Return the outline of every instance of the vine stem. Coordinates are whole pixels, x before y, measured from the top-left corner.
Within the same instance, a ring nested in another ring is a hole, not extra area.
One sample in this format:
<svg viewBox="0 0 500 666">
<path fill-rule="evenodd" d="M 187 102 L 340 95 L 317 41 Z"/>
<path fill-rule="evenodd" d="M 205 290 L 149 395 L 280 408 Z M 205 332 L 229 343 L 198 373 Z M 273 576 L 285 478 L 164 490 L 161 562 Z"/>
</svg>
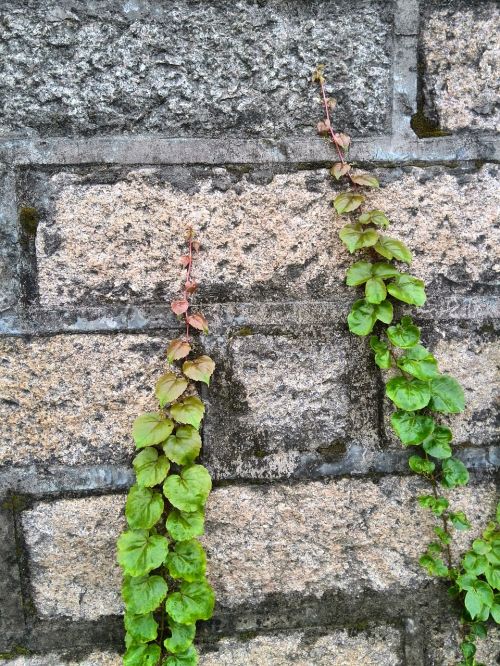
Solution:
<svg viewBox="0 0 500 666">
<path fill-rule="evenodd" d="M 346 163 L 343 153 L 337 142 L 333 128 L 331 124 L 331 118 L 329 110 L 328 97 L 327 99 L 324 81 L 320 77 L 319 81 L 325 113 L 326 118 L 328 122 L 328 126 L 330 135 L 332 141 L 335 146 L 337 153 L 342 165 L 345 165 Z M 352 179 L 349 173 L 345 174 L 352 180 Z"/>
<path fill-rule="evenodd" d="M 189 261 L 186 267 L 186 276 L 184 292 L 184 299 L 189 302 L 188 287 L 190 281 L 193 259 L 193 232 L 192 228 L 189 229 L 188 246 L 188 255 Z M 186 332 L 186 341 L 188 342 L 190 338 L 190 333 L 189 335 L 190 328 L 188 318 L 188 310 L 185 314 Z"/>
</svg>

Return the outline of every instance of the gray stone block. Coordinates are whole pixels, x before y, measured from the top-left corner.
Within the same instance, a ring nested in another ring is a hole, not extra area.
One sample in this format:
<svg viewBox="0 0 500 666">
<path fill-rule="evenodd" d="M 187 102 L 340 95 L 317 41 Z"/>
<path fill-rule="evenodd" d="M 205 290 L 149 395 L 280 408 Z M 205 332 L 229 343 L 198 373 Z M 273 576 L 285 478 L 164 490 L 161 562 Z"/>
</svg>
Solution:
<svg viewBox="0 0 500 666">
<path fill-rule="evenodd" d="M 174 5 L 145 0 L 135 3 L 79 1 L 63 6 L 54 0 L 44 2 L 12 0 L 3 3 L 0 34 L 2 69 L 0 89 L 4 101 L 1 120 L 3 131 L 37 132 L 50 136 L 56 135 L 153 132 L 173 136 L 259 135 L 268 136 L 309 133 L 321 112 L 317 103 L 317 92 L 311 82 L 311 72 L 320 61 L 327 66 L 331 89 L 339 101 L 338 125 L 363 135 L 384 129 L 390 105 L 392 2 L 359 0 L 316 0 L 305 3 L 283 3 L 277 0 L 256 3 L 246 0 L 231 4 L 218 0 L 208 3 L 184 0 Z"/>
<path fill-rule="evenodd" d="M 19 551 L 18 544 L 16 540 L 14 521 L 14 512 L 15 498 L 4 495 L 0 497 L 0 651 L 8 652 L 17 644 L 21 643 L 25 628 L 25 622 L 20 578 Z"/>
</svg>

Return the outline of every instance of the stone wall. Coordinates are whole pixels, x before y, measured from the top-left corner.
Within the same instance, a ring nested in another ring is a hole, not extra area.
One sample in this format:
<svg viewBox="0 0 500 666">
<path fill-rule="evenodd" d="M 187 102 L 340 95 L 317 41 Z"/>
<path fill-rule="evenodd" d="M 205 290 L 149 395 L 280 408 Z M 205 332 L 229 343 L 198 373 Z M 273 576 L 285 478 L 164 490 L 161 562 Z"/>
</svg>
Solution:
<svg viewBox="0 0 500 666">
<path fill-rule="evenodd" d="M 408 473 L 407 456 L 390 432 L 380 375 L 364 342 L 349 335 L 344 321 L 352 298 L 343 281 L 350 258 L 340 243 L 330 202 L 338 188 L 327 174 L 333 151 L 312 129 L 322 114 L 309 76 L 316 63 L 325 62 L 331 91 L 339 101 L 336 123 L 354 136 L 352 159 L 378 173 L 382 188 L 368 197 L 394 221 L 394 232 L 415 251 L 414 272 L 428 283 L 428 304 L 417 315 L 427 344 L 464 385 L 468 400 L 466 414 L 453 419 L 458 453 L 472 471 L 472 484 L 455 497 L 480 532 L 498 497 L 498 302 L 494 292 L 499 263 L 498 86 L 500 12 L 494 0 L 310 0 L 165 1 L 3 0 L 0 10 L 0 416 L 0 653 L 8 666 L 118 666 L 123 637 L 119 570 L 115 562 L 115 541 L 123 525 L 124 495 L 132 480 L 130 425 L 137 414 L 153 405 L 151 389 L 161 369 L 164 345 L 178 330 L 167 303 L 180 289 L 176 259 L 186 224 L 199 230 L 204 249 L 196 269 L 201 280 L 199 297 L 212 327 L 202 346 L 217 360 L 217 372 L 206 398 L 203 457 L 216 482 L 208 507 L 205 543 L 218 602 L 214 619 L 200 627 L 201 666 L 452 666 L 455 662 L 457 624 L 443 585 L 425 575 L 416 562 L 423 542 L 432 539 L 432 522 L 415 504 L 421 483 Z M 493 629 L 479 650 L 487 666 L 500 663 L 500 636 Z M 464 534 L 457 549 L 465 548 L 474 535 Z"/>
</svg>

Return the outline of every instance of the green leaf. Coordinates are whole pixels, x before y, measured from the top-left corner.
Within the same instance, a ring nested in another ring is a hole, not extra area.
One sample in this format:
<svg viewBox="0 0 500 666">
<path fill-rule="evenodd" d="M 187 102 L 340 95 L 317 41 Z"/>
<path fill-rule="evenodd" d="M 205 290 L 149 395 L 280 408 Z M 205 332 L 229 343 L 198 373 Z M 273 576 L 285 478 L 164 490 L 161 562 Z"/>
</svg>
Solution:
<svg viewBox="0 0 500 666">
<path fill-rule="evenodd" d="M 147 645 L 143 644 L 141 645 L 134 645 L 128 648 L 123 658 L 123 666 L 157 666 L 160 658 L 161 650 L 157 644 L 153 644 Z"/>
<path fill-rule="evenodd" d="M 496 520 L 500 525 L 500 502 L 498 502 L 496 509 Z"/>
<path fill-rule="evenodd" d="M 152 613 L 142 614 L 133 614 L 129 612 L 126 612 L 124 618 L 125 629 L 134 640 L 135 642 L 144 643 L 155 640 L 157 637 L 158 624 L 155 620 Z"/>
<path fill-rule="evenodd" d="M 427 570 L 430 575 L 441 577 L 447 577 L 449 572 L 448 567 L 446 566 L 441 558 L 434 557 L 428 553 L 419 558 L 419 563 Z"/>
<path fill-rule="evenodd" d="M 351 212 L 355 210 L 365 201 L 365 197 L 363 195 L 352 192 L 344 192 L 336 196 L 334 200 L 333 204 L 338 214 L 341 214 Z"/>
<path fill-rule="evenodd" d="M 492 606 L 494 602 L 494 595 L 493 591 L 487 582 L 478 580 L 475 585 L 475 589 L 481 600 L 483 604 L 487 606 L 488 608 Z"/>
<path fill-rule="evenodd" d="M 375 306 L 375 312 L 376 318 L 384 323 L 389 324 L 392 322 L 393 316 L 393 307 L 391 301 L 385 301 Z"/>
<path fill-rule="evenodd" d="M 215 363 L 208 355 L 203 355 L 191 361 L 187 361 L 183 363 L 182 370 L 186 376 L 194 381 L 200 381 L 204 383 L 208 386 L 210 383 L 211 377 L 215 369 Z"/>
<path fill-rule="evenodd" d="M 498 566 L 494 566 L 488 565 L 485 570 L 485 575 L 486 579 L 489 584 L 493 589 L 500 590 L 500 569 Z"/>
<path fill-rule="evenodd" d="M 390 353 L 386 343 L 381 341 L 377 336 L 370 336 L 370 345 L 375 354 L 374 358 L 376 363 L 379 368 L 383 369 L 387 369 L 391 368 L 392 364 Z"/>
<path fill-rule="evenodd" d="M 400 348 L 407 349 L 412 347 L 418 343 L 420 339 L 420 329 L 414 325 L 411 318 L 405 315 L 397 325 L 391 326 L 387 329 L 387 334 L 392 344 Z"/>
<path fill-rule="evenodd" d="M 397 365 L 405 372 L 421 380 L 426 381 L 439 376 L 439 373 L 436 359 L 426 348 L 419 344 L 415 344 L 402 356 L 398 360 Z"/>
<path fill-rule="evenodd" d="M 377 262 L 373 264 L 372 273 L 373 277 L 377 277 L 385 279 L 388 279 L 397 275 L 398 275 L 398 271 L 393 265 L 383 262 Z"/>
<path fill-rule="evenodd" d="M 420 496 L 418 499 L 419 503 L 422 507 L 430 509 L 436 517 L 440 517 L 449 506 L 449 503 L 447 499 L 443 497 L 436 497 L 429 495 L 424 496 Z"/>
<path fill-rule="evenodd" d="M 188 381 L 171 372 L 167 372 L 159 378 L 155 388 L 155 394 L 159 401 L 160 406 L 162 407 L 169 403 L 174 401 L 182 395 L 188 386 Z"/>
<path fill-rule="evenodd" d="M 186 651 L 169 656 L 164 663 L 164 666 L 197 666 L 198 662 L 198 656 L 194 646 L 190 645 Z"/>
<path fill-rule="evenodd" d="M 168 550 L 168 543 L 164 536 L 156 535 L 151 535 L 145 530 L 132 530 L 123 533 L 119 538 L 117 544 L 117 556 L 118 562 L 122 567 L 126 574 L 134 577 L 138 576 L 142 576 L 157 568 L 163 564 L 166 558 Z"/>
<path fill-rule="evenodd" d="M 497 624 L 500 624 L 500 603 L 494 603 L 491 608 L 490 611 L 492 616 L 494 620 Z"/>
<path fill-rule="evenodd" d="M 367 173 L 358 173 L 360 174 L 355 174 L 351 176 L 351 181 L 358 185 L 367 187 L 378 188 L 379 186 L 379 182 L 377 178 Z"/>
<path fill-rule="evenodd" d="M 465 531 L 471 528 L 471 526 L 464 512 L 460 511 L 458 512 L 450 512 L 449 517 L 454 527 L 459 531 Z"/>
<path fill-rule="evenodd" d="M 390 224 L 389 220 L 383 211 L 377 210 L 371 210 L 364 213 L 359 216 L 358 221 L 362 224 L 374 224 L 382 228 L 387 228 Z M 388 257 L 389 259 L 392 257 Z"/>
<path fill-rule="evenodd" d="M 185 652 L 192 643 L 195 637 L 196 629 L 196 624 L 180 624 L 174 621 L 170 618 L 168 618 L 168 624 L 172 635 L 163 642 L 168 651 L 175 654 Z"/>
<path fill-rule="evenodd" d="M 387 285 L 388 292 L 394 297 L 405 303 L 418 306 L 419 307 L 424 305 L 426 301 L 425 286 L 423 281 L 413 276 L 406 274 L 401 274 L 393 278 L 393 281 Z"/>
<path fill-rule="evenodd" d="M 450 489 L 458 486 L 467 485 L 469 478 L 469 474 L 464 464 L 460 460 L 453 458 L 449 458 L 443 461 L 442 468 L 442 477 L 441 482 L 443 486 Z"/>
<path fill-rule="evenodd" d="M 473 541 L 472 547 L 474 552 L 480 555 L 484 555 L 491 551 L 491 545 L 482 539 L 477 539 Z"/>
<path fill-rule="evenodd" d="M 443 375 L 434 379 L 430 382 L 431 392 L 431 400 L 429 406 L 432 410 L 443 413 L 461 413 L 465 408 L 465 398 L 463 390 L 457 380 L 450 376 Z"/>
<path fill-rule="evenodd" d="M 450 443 L 452 439 L 452 433 L 449 428 L 442 426 L 436 426 L 431 435 L 424 441 L 422 445 L 427 454 L 438 459 L 443 459 L 450 458 L 452 454 Z"/>
<path fill-rule="evenodd" d="M 361 224 L 350 224 L 345 226 L 340 230 L 339 235 L 340 238 L 347 247 L 350 253 L 352 253 L 359 249 L 375 245 L 378 239 L 378 232 L 371 228 L 364 229 Z"/>
<path fill-rule="evenodd" d="M 419 444 L 429 437 L 433 431 L 435 426 L 434 420 L 430 417 L 405 411 L 396 411 L 391 418 L 391 424 L 402 443 L 406 446 Z"/>
<path fill-rule="evenodd" d="M 177 428 L 175 434 L 171 435 L 163 446 L 163 449 L 168 459 L 180 465 L 190 464 L 197 458 L 200 452 L 202 443 L 201 438 L 197 429 L 190 425 L 184 425 Z"/>
<path fill-rule="evenodd" d="M 170 364 L 177 360 L 184 358 L 190 353 L 191 347 L 188 342 L 182 339 L 173 339 L 170 343 L 167 349 L 167 359 Z"/>
<path fill-rule="evenodd" d="M 193 582 L 182 582 L 179 591 L 172 594 L 167 598 L 166 605 L 166 610 L 169 616 L 176 622 L 183 624 L 192 624 L 198 620 L 208 620 L 212 615 L 215 602 L 215 597 L 212 589 L 207 581 L 197 581 Z"/>
<path fill-rule="evenodd" d="M 435 469 L 435 465 L 432 461 L 426 460 L 418 456 L 411 456 L 409 460 L 409 466 L 415 473 L 420 474 L 431 474 Z"/>
<path fill-rule="evenodd" d="M 442 543 L 446 545 L 450 544 L 451 543 L 451 539 L 450 535 L 441 528 L 440 527 L 436 527 L 435 526 L 434 531 L 439 538 Z"/>
<path fill-rule="evenodd" d="M 133 465 L 137 479 L 137 484 L 142 487 L 152 487 L 163 482 L 167 475 L 170 467 L 170 463 L 165 456 L 159 456 L 158 452 L 155 448 L 147 447 L 136 456 L 133 461 Z"/>
<path fill-rule="evenodd" d="M 169 419 L 164 418 L 161 413 L 155 412 L 143 414 L 134 421 L 132 433 L 137 449 L 158 444 L 164 441 L 171 433 L 174 427 L 174 423 Z"/>
<path fill-rule="evenodd" d="M 195 537 L 204 535 L 204 513 L 201 511 L 185 512 L 174 509 L 168 514 L 166 525 L 167 530 L 171 537 L 176 541 L 185 541 Z"/>
<path fill-rule="evenodd" d="M 355 263 L 347 270 L 346 277 L 346 284 L 349 286 L 358 286 L 364 283 L 372 277 L 372 265 L 370 262 L 360 261 Z"/>
<path fill-rule="evenodd" d="M 122 589 L 122 596 L 126 606 L 127 610 L 134 614 L 145 614 L 157 609 L 166 596 L 168 591 L 168 585 L 162 577 L 157 575 L 149 576 L 132 577 L 126 576 L 124 582 Z"/>
<path fill-rule="evenodd" d="M 374 248 L 379 254 L 390 260 L 395 259 L 402 262 L 410 264 L 412 260 L 412 255 L 410 251 L 403 242 L 397 240 L 389 237 L 381 235 L 378 240 Z"/>
<path fill-rule="evenodd" d="M 474 644 L 470 642 L 466 641 L 463 641 L 460 646 L 460 648 L 465 659 L 470 659 L 474 656 L 476 652 L 476 648 Z"/>
<path fill-rule="evenodd" d="M 395 377 L 387 382 L 386 387 L 386 394 L 394 403 L 399 409 L 407 411 L 415 411 L 424 408 L 428 403 L 430 399 L 430 391 L 428 383 L 413 379 L 409 380 L 403 377 Z"/>
<path fill-rule="evenodd" d="M 371 278 L 366 282 L 365 289 L 365 298 L 369 303 L 378 304 L 385 300 L 387 293 L 386 287 L 384 281 L 380 278 Z"/>
<path fill-rule="evenodd" d="M 377 319 L 374 305 L 368 303 L 363 299 L 355 301 L 348 316 L 348 326 L 350 331 L 355 334 L 361 336 L 367 335 L 372 331 Z"/>
<path fill-rule="evenodd" d="M 486 558 L 471 551 L 471 552 L 466 553 L 462 561 L 463 567 L 467 574 L 476 577 L 484 573 L 488 567 L 488 562 Z"/>
<path fill-rule="evenodd" d="M 160 519 L 164 509 L 164 502 L 161 494 L 153 491 L 149 488 L 133 485 L 130 490 L 127 497 L 125 513 L 130 529 L 151 529 Z"/>
<path fill-rule="evenodd" d="M 191 540 L 178 542 L 175 546 L 174 550 L 169 552 L 167 559 L 167 567 L 172 578 L 177 579 L 182 579 L 191 582 L 204 579 L 206 568 L 206 556 L 202 546 L 195 538 Z"/>
<path fill-rule="evenodd" d="M 170 412 L 173 418 L 179 423 L 192 425 L 194 428 L 199 429 L 205 410 L 205 408 L 201 400 L 195 396 L 190 396 L 178 403 L 173 404 L 170 408 Z"/>
<path fill-rule="evenodd" d="M 201 465 L 193 465 L 183 469 L 180 475 L 170 475 L 166 480 L 163 487 L 164 494 L 173 506 L 183 511 L 191 512 L 199 510 L 205 504 L 211 489 L 212 485 L 210 476 L 207 470 Z"/>
</svg>

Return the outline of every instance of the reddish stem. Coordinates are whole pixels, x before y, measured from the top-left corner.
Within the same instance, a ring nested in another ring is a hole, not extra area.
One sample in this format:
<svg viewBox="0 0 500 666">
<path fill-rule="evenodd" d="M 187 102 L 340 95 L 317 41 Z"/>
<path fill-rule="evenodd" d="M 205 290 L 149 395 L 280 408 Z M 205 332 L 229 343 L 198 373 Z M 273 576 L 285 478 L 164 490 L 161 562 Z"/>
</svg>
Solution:
<svg viewBox="0 0 500 666">
<path fill-rule="evenodd" d="M 346 163 L 343 153 L 336 140 L 334 131 L 331 124 L 331 119 L 329 111 L 329 106 L 324 83 L 322 79 L 320 78 L 319 82 L 322 95 L 324 108 L 330 135 L 331 135 L 331 139 L 335 146 L 338 155 L 342 165 L 345 165 Z M 350 173 L 345 174 L 351 179 Z"/>
<path fill-rule="evenodd" d="M 190 280 L 193 258 L 192 246 L 193 240 L 193 233 L 191 228 L 189 234 L 189 245 L 188 254 L 189 260 L 188 264 L 186 268 L 186 276 L 184 294 L 184 299 L 189 302 L 188 287 Z M 188 310 L 185 314 L 186 330 L 186 341 L 189 341 L 189 330 L 190 330 L 188 318 Z"/>
</svg>

